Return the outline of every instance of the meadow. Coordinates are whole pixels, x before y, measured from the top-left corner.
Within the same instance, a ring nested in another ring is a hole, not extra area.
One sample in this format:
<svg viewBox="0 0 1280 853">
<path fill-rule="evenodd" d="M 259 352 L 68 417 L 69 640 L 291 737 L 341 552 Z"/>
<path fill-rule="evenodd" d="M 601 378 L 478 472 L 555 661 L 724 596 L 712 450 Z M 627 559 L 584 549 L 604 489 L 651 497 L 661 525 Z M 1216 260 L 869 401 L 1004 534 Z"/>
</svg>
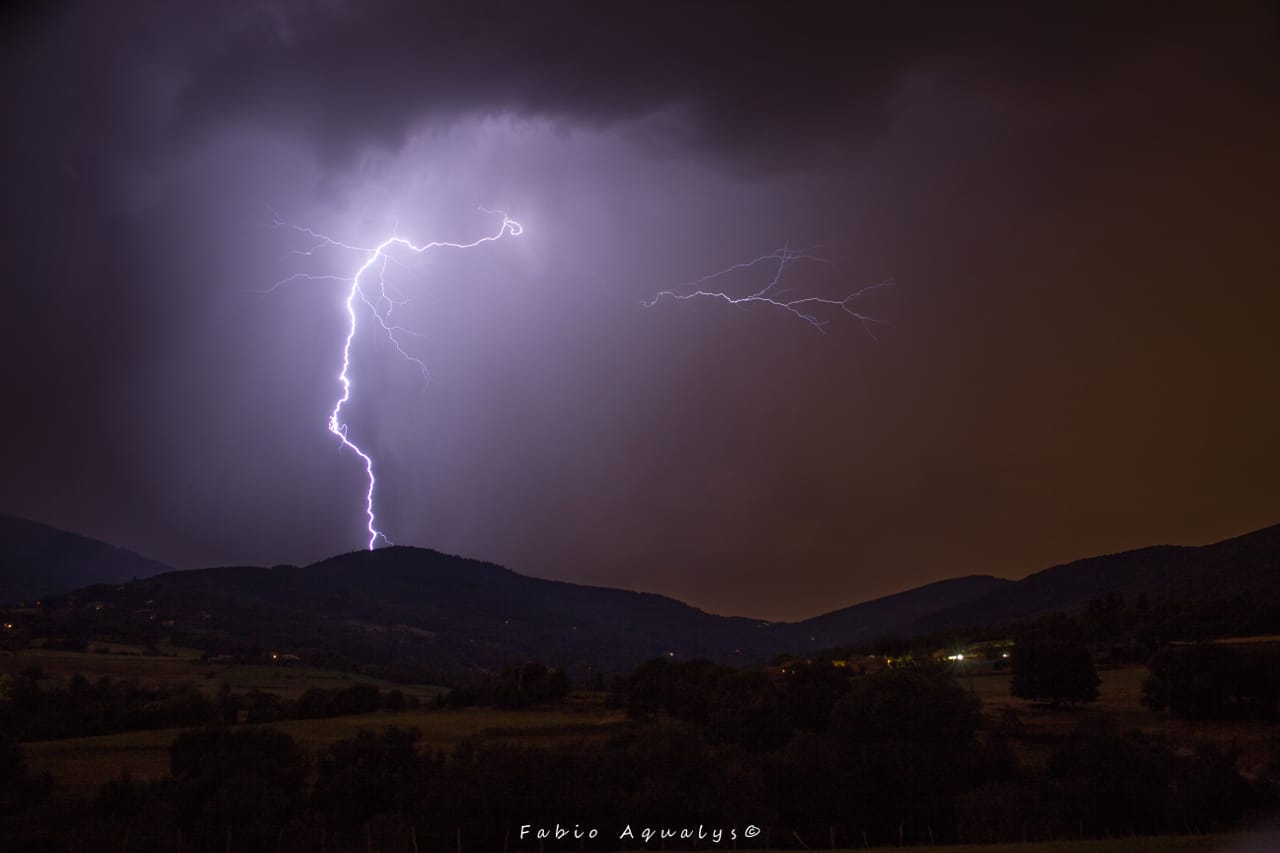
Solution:
<svg viewBox="0 0 1280 853">
<path fill-rule="evenodd" d="M 94 680 L 105 677 L 151 686 L 189 683 L 210 694 L 228 688 L 235 692 L 254 690 L 277 694 L 282 700 L 294 699 L 311 688 L 334 690 L 360 683 L 374 684 L 383 690 L 399 689 L 427 706 L 443 689 L 429 685 L 400 685 L 351 673 L 294 665 L 213 663 L 202 660 L 197 650 L 161 646 L 159 655 L 144 655 L 141 647 L 112 643 L 93 643 L 86 652 L 34 648 L 0 654 L 0 676 L 38 668 L 42 685 L 65 684 L 76 674 Z M 586 739 L 603 736 L 623 722 L 621 714 L 604 712 L 591 694 L 581 694 L 564 709 L 514 712 L 491 709 L 382 711 L 320 719 L 282 720 L 271 724 L 314 753 L 365 730 L 380 730 L 392 725 L 420 730 L 424 749 L 447 752 L 464 740 L 545 744 L 560 739 Z M 125 775 L 139 781 L 163 778 L 169 771 L 169 747 L 182 728 L 166 728 L 75 738 L 29 742 L 21 745 L 28 764 L 34 772 L 48 772 L 63 792 L 77 798 L 93 798 L 102 784 Z"/>
<path fill-rule="evenodd" d="M 361 730 L 381 730 L 391 726 L 420 730 L 422 749 L 447 752 L 465 740 L 543 745 L 564 739 L 581 740 L 604 737 L 625 723 L 621 714 L 615 712 L 546 710 L 500 711 L 488 707 L 453 711 L 435 710 L 394 712 L 384 711 L 322 719 L 282 720 L 269 727 L 285 732 L 314 754 L 334 743 L 355 737 Z M 31 770 L 50 773 L 63 792 L 77 798 L 92 798 L 104 783 L 125 775 L 139 781 L 159 779 L 169 774 L 169 747 L 182 728 L 117 733 L 102 736 L 23 743 L 23 750 Z"/>
<path fill-rule="evenodd" d="M 11 652 L 0 652 L 0 675 L 19 673 L 34 667 L 43 674 L 42 680 L 65 683 L 78 674 L 92 680 L 107 677 L 117 680 L 129 680 L 145 686 L 188 683 L 212 694 L 226 684 L 234 691 L 258 690 L 276 694 L 282 699 L 295 699 L 310 688 L 338 689 L 358 683 L 372 683 L 384 690 L 396 688 L 425 702 L 434 698 L 443 688 L 426 685 L 401 685 L 352 673 L 290 664 L 240 664 L 202 661 L 200 651 L 181 647 L 160 645 L 158 654 L 145 654 L 142 647 L 115 643 L 93 642 L 85 652 L 32 648 Z"/>
<path fill-rule="evenodd" d="M 1178 718 L 1167 712 L 1154 712 L 1141 704 L 1142 685 L 1149 673 L 1144 666 L 1099 668 L 1100 685 L 1098 701 L 1084 705 L 1053 708 L 1012 697 L 1009 692 L 1010 675 L 1006 673 L 958 674 L 958 682 L 981 699 L 986 728 L 991 729 L 1009 725 L 1015 718 L 1024 759 L 1034 760 L 1049 752 L 1054 741 L 1067 736 L 1083 723 L 1101 723 L 1104 719 L 1120 731 L 1136 730 L 1168 738 L 1173 743 L 1190 748 L 1203 743 L 1211 744 L 1228 753 L 1234 753 L 1242 770 L 1249 772 L 1280 755 L 1280 733 L 1273 724 L 1255 720 L 1190 720 Z"/>
<path fill-rule="evenodd" d="M 1083 723 L 1110 721 L 1116 728 L 1161 735 L 1183 749 L 1207 742 L 1233 753 L 1244 772 L 1275 758 L 1280 740 L 1273 725 L 1244 721 L 1188 721 L 1148 710 L 1139 701 L 1147 669 L 1137 666 L 1102 668 L 1099 700 L 1086 706 L 1053 708 L 1034 704 L 1009 696 L 1009 674 L 956 672 L 959 685 L 981 699 L 986 732 L 1013 731 L 1019 760 L 1036 763 L 1048 757 L 1058 743 Z M 556 708 L 515 711 L 491 709 L 381 711 L 320 719 L 282 720 L 269 725 L 291 736 L 314 756 L 339 741 L 392 726 L 418 729 L 422 750 L 447 753 L 464 741 L 548 746 L 606 737 L 628 726 L 624 713 L 605 709 L 601 694 L 576 693 Z M 251 665 L 207 662 L 190 649 L 164 649 L 162 655 L 142 655 L 138 649 L 112 645 L 108 653 L 32 649 L 0 656 L 0 673 L 13 673 L 37 666 L 47 682 L 66 681 L 75 673 L 93 679 L 105 676 L 148 684 L 187 682 L 206 690 L 262 690 L 289 699 L 311 688 L 336 689 L 364 681 L 418 696 L 427 706 L 439 687 L 393 685 L 348 673 L 291 665 Z M 142 782 L 168 776 L 170 747 L 182 728 L 169 728 L 25 743 L 21 746 L 32 771 L 50 773 L 61 793 L 73 799 L 92 799 L 104 783 L 126 776 Z M 1280 849 L 1280 835 L 1232 836 L 1185 835 L 984 846 L 950 846 L 951 850 L 1020 853 L 1111 851 L 1187 851 Z"/>
<path fill-rule="evenodd" d="M 1216 721 L 1183 720 L 1144 708 L 1139 700 L 1147 670 L 1141 665 L 1100 669 L 1099 701 L 1079 707 L 1048 708 L 1009 695 L 1009 674 L 957 672 L 959 684 L 980 698 L 987 729 L 1016 725 L 1023 759 L 1034 761 L 1083 722 L 1109 718 L 1118 728 L 1162 735 L 1183 746 L 1208 743 L 1234 752 L 1245 772 L 1273 757 L 1280 737 L 1271 725 L 1244 720 Z M 140 647 L 95 642 L 85 653 L 34 648 L 0 655 L 0 675 L 37 667 L 48 682 L 65 682 L 77 673 L 94 680 L 103 676 L 151 685 L 187 682 L 211 693 L 228 687 L 234 691 L 260 690 L 293 700 L 310 688 L 338 689 L 358 683 L 374 683 L 381 689 L 398 688 L 428 705 L 443 688 L 426 685 L 397 685 L 351 673 L 294 665 L 240 664 L 202 662 L 198 651 L 174 647 L 160 648 L 161 655 L 144 655 Z M 546 745 L 557 740 L 598 736 L 623 724 L 621 714 L 605 712 L 595 697 L 576 693 L 571 703 L 559 710 L 499 711 L 494 709 L 385 711 L 323 719 L 281 721 L 274 724 L 314 752 L 363 730 L 395 725 L 420 729 L 424 748 L 447 751 L 466 738 L 509 740 Z M 168 773 L 168 747 L 180 729 L 163 729 L 29 743 L 22 747 L 33 770 L 48 771 L 66 792 L 90 797 L 102 783 L 126 773 L 137 779 L 156 779 Z"/>
</svg>

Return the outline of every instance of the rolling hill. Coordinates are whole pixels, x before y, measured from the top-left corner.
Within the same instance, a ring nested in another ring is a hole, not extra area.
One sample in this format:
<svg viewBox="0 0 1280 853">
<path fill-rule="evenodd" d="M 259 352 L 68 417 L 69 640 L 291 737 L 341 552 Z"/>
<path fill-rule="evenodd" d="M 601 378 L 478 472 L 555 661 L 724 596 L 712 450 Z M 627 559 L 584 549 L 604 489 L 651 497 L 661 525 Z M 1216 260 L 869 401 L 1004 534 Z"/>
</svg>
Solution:
<svg viewBox="0 0 1280 853">
<path fill-rule="evenodd" d="M 1017 582 L 983 575 L 949 579 L 789 624 L 713 615 L 665 596 L 534 578 L 491 564 L 425 549 L 398 547 L 344 554 L 308 566 L 226 567 L 177 571 L 110 546 L 30 522 L 5 518 L 0 532 L 0 589 L 16 591 L 6 597 L 45 596 L 43 607 L 25 612 L 31 631 L 73 639 L 114 638 L 153 643 L 166 640 L 216 653 L 261 658 L 277 652 L 342 667 L 359 667 L 393 677 L 442 679 L 536 659 L 567 667 L 577 679 L 590 672 L 617 672 L 652 657 L 705 658 L 728 663 L 760 662 L 780 653 L 805 654 L 969 626 L 989 626 L 1085 606 L 1091 599 L 1112 595 L 1186 601 L 1247 595 L 1275 598 L 1280 591 L 1280 525 L 1203 547 L 1160 546 L 1076 561 L 1037 572 Z"/>
<path fill-rule="evenodd" d="M 63 593 L 94 584 L 119 582 L 173 570 L 168 566 L 103 542 L 12 515 L 0 515 L 0 602 L 14 602 L 51 594 Z"/>
<path fill-rule="evenodd" d="M 167 573 L 128 584 L 94 587 L 48 602 L 48 606 L 91 612 L 101 621 L 156 622 L 184 644 L 242 655 L 277 649 L 322 658 L 446 672 L 495 667 L 539 658 L 578 670 L 613 671 L 654 656 L 711 657 L 720 660 L 762 654 L 768 649 L 766 622 L 716 616 L 659 595 L 572 584 L 527 577 L 492 564 L 415 548 L 394 547 L 341 555 L 310 566 L 229 567 Z"/>
<path fill-rule="evenodd" d="M 988 576 L 968 576 L 945 580 L 824 614 L 801 622 L 776 626 L 776 634 L 789 648 L 818 650 L 870 642 L 884 638 L 909 636 L 917 622 L 941 610 L 971 602 L 997 593 L 1014 584 L 1009 580 Z"/>
<path fill-rule="evenodd" d="M 1243 595 L 1276 595 L 1280 590 L 1280 524 L 1205 546 L 1154 546 L 1121 553 L 1083 559 L 1045 569 L 966 602 L 954 604 L 918 619 L 911 627 L 918 633 L 950 628 L 996 624 L 1014 620 L 1032 618 L 1052 611 L 1080 609 L 1092 599 L 1115 595 L 1131 600 L 1141 594 L 1153 601 L 1225 598 Z"/>
</svg>

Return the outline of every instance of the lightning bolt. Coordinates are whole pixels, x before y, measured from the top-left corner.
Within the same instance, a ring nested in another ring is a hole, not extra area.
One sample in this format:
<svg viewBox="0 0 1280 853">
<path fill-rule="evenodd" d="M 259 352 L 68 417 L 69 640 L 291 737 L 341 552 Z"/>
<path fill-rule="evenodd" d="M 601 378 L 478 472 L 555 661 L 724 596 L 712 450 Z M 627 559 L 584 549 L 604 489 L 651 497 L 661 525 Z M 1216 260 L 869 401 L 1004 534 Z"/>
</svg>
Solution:
<svg viewBox="0 0 1280 853">
<path fill-rule="evenodd" d="M 495 232 L 466 243 L 439 241 L 417 244 L 398 235 L 394 228 L 392 234 L 374 247 L 364 247 L 341 242 L 311 229 L 282 220 L 273 213 L 272 226 L 292 229 L 314 241 L 307 249 L 293 250 L 293 253 L 309 256 L 327 249 L 346 250 L 364 257 L 351 277 L 297 273 L 277 282 L 265 291 L 269 293 L 296 280 L 341 282 L 347 285 L 345 308 L 349 321 L 342 349 L 341 369 L 336 378 L 342 391 L 334 403 L 327 422 L 327 430 L 339 440 L 340 449 L 347 449 L 356 455 L 363 465 L 367 484 L 364 496 L 368 549 L 373 550 L 379 541 L 392 545 L 390 539 L 377 527 L 375 512 L 376 478 L 372 456 L 350 438 L 348 425 L 342 419 L 343 408 L 350 401 L 353 381 L 351 374 L 351 348 L 358 331 L 359 307 L 357 300 L 365 307 L 398 354 L 417 367 L 426 381 L 430 377 L 425 363 L 405 350 L 400 336 L 417 334 L 391 321 L 396 308 L 410 301 L 394 297 L 385 275 L 388 263 L 397 263 L 391 252 L 397 250 L 422 254 L 436 248 L 471 249 L 506 236 L 518 236 L 523 233 L 523 226 L 500 211 L 484 211 L 501 215 L 502 222 Z M 368 279 L 374 279 L 374 284 L 366 286 Z"/>
<path fill-rule="evenodd" d="M 867 293 L 895 285 L 894 280 L 887 280 L 861 288 L 839 299 L 816 297 L 783 298 L 790 292 L 789 288 L 780 287 L 784 272 L 792 265 L 803 262 L 830 263 L 828 259 L 813 254 L 813 249 L 792 249 L 785 247 L 745 262 L 738 263 L 672 289 L 660 292 L 642 303 L 650 309 L 665 298 L 684 301 L 699 299 L 719 300 L 735 306 L 763 305 L 786 312 L 825 334 L 825 326 L 830 323 L 818 313 L 824 306 L 841 310 L 861 323 L 866 331 L 875 339 L 877 326 L 887 326 L 887 322 L 857 309 L 856 302 Z M 771 277 L 763 287 L 746 295 L 734 296 L 724 290 L 707 289 L 708 283 L 734 273 L 770 265 L 776 265 Z"/>
</svg>

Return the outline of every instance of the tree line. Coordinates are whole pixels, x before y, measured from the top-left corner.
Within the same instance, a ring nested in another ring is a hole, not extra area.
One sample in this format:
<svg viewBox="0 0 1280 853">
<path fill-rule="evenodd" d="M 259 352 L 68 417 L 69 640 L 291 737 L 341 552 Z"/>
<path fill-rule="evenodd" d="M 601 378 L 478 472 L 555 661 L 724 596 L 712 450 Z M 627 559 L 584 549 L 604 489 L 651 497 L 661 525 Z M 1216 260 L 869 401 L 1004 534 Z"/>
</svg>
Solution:
<svg viewBox="0 0 1280 853">
<path fill-rule="evenodd" d="M 942 668 L 919 667 L 844 678 L 812 664 L 766 679 L 701 663 L 656 662 L 642 667 L 618 685 L 614 697 L 633 722 L 614 736 L 536 746 L 466 741 L 447 753 L 425 749 L 416 731 L 394 727 L 345 740 L 310 755 L 286 734 L 267 727 L 219 727 L 188 730 L 172 743 L 169 777 L 149 783 L 123 778 L 104 786 L 90 809 L 68 810 L 24 768 L 12 743 L 0 749 L 0 793 L 0 825 L 14 851 L 51 848 L 212 851 L 419 850 L 470 850 L 639 849 L 641 841 L 618 838 L 624 824 L 660 827 L 763 827 L 757 841 L 739 838 L 738 847 L 796 848 L 841 845 L 1010 841 L 1225 829 L 1275 797 L 1266 784 L 1241 778 L 1230 758 L 1207 748 L 1185 755 L 1160 738 L 1122 732 L 1104 723 L 1087 724 L 1053 746 L 1045 762 L 1029 765 L 1014 759 L 1014 737 L 999 725 L 984 731 L 976 700 Z M 597 827 L 598 838 L 554 845 L 518 838 L 521 825 Z"/>
<path fill-rule="evenodd" d="M 152 686 L 104 676 L 92 681 L 81 675 L 74 675 L 66 685 L 45 685 L 39 668 L 31 668 L 19 674 L 0 677 L 0 730 L 16 742 L 91 736 L 138 730 L 244 723 L 268 723 L 286 719 L 321 718 L 383 710 L 410 710 L 420 706 L 418 697 L 395 688 L 383 691 L 373 684 L 359 683 L 340 688 L 311 688 L 292 700 L 260 690 L 235 692 L 225 683 L 213 695 L 187 682 Z"/>
</svg>

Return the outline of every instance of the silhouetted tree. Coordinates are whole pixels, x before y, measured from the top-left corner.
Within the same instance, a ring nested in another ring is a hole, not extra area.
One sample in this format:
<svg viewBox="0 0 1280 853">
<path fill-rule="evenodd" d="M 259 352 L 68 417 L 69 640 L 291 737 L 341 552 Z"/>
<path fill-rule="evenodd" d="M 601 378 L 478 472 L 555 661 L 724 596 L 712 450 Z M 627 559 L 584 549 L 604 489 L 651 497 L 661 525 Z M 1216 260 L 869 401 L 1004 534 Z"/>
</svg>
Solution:
<svg viewBox="0 0 1280 853">
<path fill-rule="evenodd" d="M 47 796 L 53 783 L 47 775 L 35 776 L 29 772 L 23 753 L 17 743 L 0 732 L 0 815 L 20 810 Z"/>
<path fill-rule="evenodd" d="M 493 701 L 497 708 L 512 709 L 521 709 L 537 704 L 559 701 L 569 694 L 571 685 L 567 676 L 562 670 L 549 668 L 540 662 L 532 662 L 519 666 L 506 668 L 498 677 L 493 686 Z"/>
<path fill-rule="evenodd" d="M 1047 702 L 1055 706 L 1065 703 L 1087 703 L 1097 700 L 1100 680 L 1096 672 L 1090 652 L 1083 644 L 1068 637 L 1059 636 L 1029 635 L 1015 643 L 1011 657 L 1013 675 L 1010 684 L 1010 691 L 1013 696 L 1029 700 Z"/>
<path fill-rule="evenodd" d="M 717 683 L 714 700 L 708 709 L 708 717 L 705 727 L 707 738 L 715 743 L 732 743 L 751 751 L 762 751 L 775 749 L 785 743 L 793 727 L 784 713 L 780 693 L 769 676 L 759 671 L 744 671 L 733 673 Z"/>
<path fill-rule="evenodd" d="M 902 823 L 923 832 L 925 827 L 951 825 L 950 803 L 954 796 L 974 785 L 979 756 L 976 732 L 981 723 L 978 699 L 958 685 L 947 669 L 924 666 L 889 670 L 851 680 L 850 687 L 833 708 L 827 745 L 844 781 L 844 802 L 858 802 L 863 826 L 878 826 L 882 834 Z M 809 783 L 810 788 L 822 784 L 821 777 Z"/>
<path fill-rule="evenodd" d="M 836 667 L 825 661 L 819 661 L 814 663 L 788 665 L 782 684 L 782 703 L 789 720 L 795 728 L 813 732 L 825 732 L 830 722 L 832 710 L 839 697 L 848 689 L 851 672 L 847 667 Z"/>
<path fill-rule="evenodd" d="M 355 738 L 334 743 L 320 756 L 312 802 L 316 809 L 323 814 L 337 833 L 351 835 L 366 822 L 380 814 L 410 815 L 425 795 L 432 771 L 431 761 L 417 751 L 419 732 L 415 729 L 403 729 L 393 726 L 378 734 L 364 730 Z"/>
<path fill-rule="evenodd" d="M 1257 800 L 1256 792 L 1240 776 L 1233 763 L 1212 748 L 1203 748 L 1190 756 L 1178 756 L 1166 740 L 1137 732 L 1119 733 L 1110 718 L 1082 725 L 1048 762 L 1047 773 L 1065 826 L 1080 825 L 1088 835 L 1096 835 L 1220 829 L 1237 821 Z"/>
<path fill-rule="evenodd" d="M 702 659 L 685 662 L 673 662 L 662 657 L 643 664 L 631 673 L 615 681 L 612 689 L 611 704 L 624 707 L 632 719 L 645 719 L 660 713 L 701 726 L 708 725 L 714 709 L 725 701 L 723 695 L 725 684 L 737 674 L 737 670 Z"/>
<path fill-rule="evenodd" d="M 1151 674 L 1143 684 L 1142 702 L 1157 712 L 1167 707 L 1179 716 L 1192 719 L 1219 719 L 1229 717 L 1275 717 L 1280 693 L 1280 678 L 1277 673 L 1279 661 L 1272 655 L 1257 652 L 1246 654 L 1230 647 L 1214 643 L 1199 643 L 1194 645 L 1168 647 L 1157 653 L 1148 664 Z"/>
<path fill-rule="evenodd" d="M 237 841 L 234 849 L 274 848 L 280 830 L 304 814 L 308 763 L 305 754 L 289 735 L 269 729 L 246 728 L 236 729 L 222 728 L 182 732 L 174 741 L 170 755 L 171 772 L 175 780 L 174 794 L 179 823 L 190 838 L 221 839 L 229 830 Z"/>
</svg>

